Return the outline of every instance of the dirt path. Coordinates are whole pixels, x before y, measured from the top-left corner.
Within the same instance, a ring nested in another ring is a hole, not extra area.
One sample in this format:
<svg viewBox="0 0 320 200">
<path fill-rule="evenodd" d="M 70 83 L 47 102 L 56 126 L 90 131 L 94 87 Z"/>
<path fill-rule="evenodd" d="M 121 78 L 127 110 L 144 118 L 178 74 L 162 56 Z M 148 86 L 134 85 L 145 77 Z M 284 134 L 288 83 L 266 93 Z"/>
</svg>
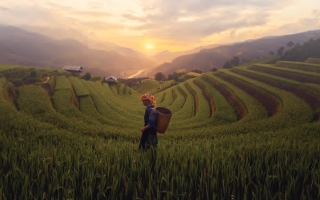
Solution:
<svg viewBox="0 0 320 200">
<path fill-rule="evenodd" d="M 48 76 L 45 82 L 42 83 L 47 83 L 49 79 L 49 78 Z"/>
</svg>

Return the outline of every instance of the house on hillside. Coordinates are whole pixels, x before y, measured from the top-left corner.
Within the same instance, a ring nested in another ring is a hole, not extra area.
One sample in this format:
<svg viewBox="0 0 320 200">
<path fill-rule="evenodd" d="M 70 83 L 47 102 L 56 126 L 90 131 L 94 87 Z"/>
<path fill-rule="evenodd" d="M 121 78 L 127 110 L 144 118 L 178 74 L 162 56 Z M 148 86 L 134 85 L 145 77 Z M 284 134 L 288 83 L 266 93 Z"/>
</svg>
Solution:
<svg viewBox="0 0 320 200">
<path fill-rule="evenodd" d="M 117 78 L 114 76 L 110 76 L 108 77 L 106 78 L 105 76 L 104 79 L 107 83 L 116 83 L 117 82 Z"/>
<path fill-rule="evenodd" d="M 75 75 L 78 75 L 82 72 L 83 68 L 82 66 L 64 66 L 62 69 L 70 72 Z"/>
</svg>

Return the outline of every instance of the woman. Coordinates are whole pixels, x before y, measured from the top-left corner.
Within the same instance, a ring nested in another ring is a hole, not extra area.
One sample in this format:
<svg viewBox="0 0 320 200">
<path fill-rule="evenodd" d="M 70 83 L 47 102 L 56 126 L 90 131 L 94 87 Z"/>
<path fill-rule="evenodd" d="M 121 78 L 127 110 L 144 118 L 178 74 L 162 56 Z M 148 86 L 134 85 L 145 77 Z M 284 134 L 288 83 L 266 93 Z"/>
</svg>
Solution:
<svg viewBox="0 0 320 200">
<path fill-rule="evenodd" d="M 156 130 L 157 115 L 158 116 L 157 112 L 154 107 L 155 105 L 155 97 L 150 94 L 152 93 L 148 93 L 141 96 L 141 100 L 144 106 L 146 106 L 144 117 L 144 125 L 141 129 L 142 134 L 139 146 L 139 149 L 147 150 L 151 148 L 155 149 L 156 150 L 158 142 Z"/>
</svg>

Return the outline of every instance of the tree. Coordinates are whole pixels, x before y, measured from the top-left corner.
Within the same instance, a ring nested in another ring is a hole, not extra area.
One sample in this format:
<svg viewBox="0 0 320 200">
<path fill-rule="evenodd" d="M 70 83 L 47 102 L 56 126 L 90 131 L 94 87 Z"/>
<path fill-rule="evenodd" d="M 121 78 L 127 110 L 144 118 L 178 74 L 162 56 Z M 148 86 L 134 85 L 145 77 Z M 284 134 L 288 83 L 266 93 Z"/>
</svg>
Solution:
<svg viewBox="0 0 320 200">
<path fill-rule="evenodd" d="M 183 75 L 184 74 L 186 73 L 184 72 L 179 72 L 181 73 L 174 72 L 173 74 L 169 74 L 168 76 L 168 80 L 174 80 L 178 82 L 179 81 L 179 77 Z"/>
<path fill-rule="evenodd" d="M 165 75 L 161 72 L 158 72 L 155 76 L 155 80 L 160 81 L 162 81 L 166 79 Z"/>
<path fill-rule="evenodd" d="M 271 50 L 269 53 L 270 56 L 273 56 L 274 54 L 273 50 L 272 52 Z"/>
<path fill-rule="evenodd" d="M 34 78 L 37 77 L 37 71 L 33 70 L 31 71 L 30 72 L 30 77 Z"/>
<path fill-rule="evenodd" d="M 214 72 L 217 71 L 217 68 L 213 67 L 210 71 Z"/>
<path fill-rule="evenodd" d="M 231 69 L 233 67 L 231 63 L 229 62 L 231 61 L 226 61 L 224 65 L 223 64 L 223 68 L 227 69 Z"/>
<path fill-rule="evenodd" d="M 197 69 L 194 69 L 190 71 L 193 72 L 197 73 L 202 74 L 202 71 Z"/>
<path fill-rule="evenodd" d="M 91 78 L 91 73 L 87 72 L 84 76 L 83 74 L 83 79 L 88 80 L 92 79 Z"/>
<path fill-rule="evenodd" d="M 240 64 L 240 58 L 237 56 L 236 56 L 231 60 L 231 64 L 234 66 L 239 66 Z"/>
<path fill-rule="evenodd" d="M 281 47 L 277 50 L 277 54 L 278 56 L 282 55 L 284 51 L 284 47 L 283 46 Z"/>
<path fill-rule="evenodd" d="M 294 43 L 291 41 L 287 43 L 287 47 L 290 48 L 294 46 Z"/>
</svg>

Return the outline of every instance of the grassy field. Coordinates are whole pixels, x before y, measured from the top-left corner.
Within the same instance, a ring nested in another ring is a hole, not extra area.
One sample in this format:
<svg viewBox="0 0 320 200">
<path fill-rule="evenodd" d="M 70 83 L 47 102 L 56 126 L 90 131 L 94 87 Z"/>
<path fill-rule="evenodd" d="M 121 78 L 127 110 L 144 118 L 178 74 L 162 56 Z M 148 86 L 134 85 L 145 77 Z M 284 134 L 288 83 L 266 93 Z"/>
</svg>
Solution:
<svg viewBox="0 0 320 200">
<path fill-rule="evenodd" d="M 310 64 L 311 60 L 304 63 L 284 62 L 273 64 L 254 63 L 215 72 L 209 72 L 180 83 L 166 82 L 161 83 L 153 80 L 145 80 L 137 91 L 122 84 L 110 85 L 106 83 L 89 81 L 61 73 L 46 71 L 50 78 L 47 83 L 39 82 L 14 86 L 5 75 L 16 66 L 0 65 L 0 199 L 171 199 L 320 199 L 320 125 L 319 121 L 320 103 L 320 77 L 317 73 L 317 64 Z M 143 124 L 144 107 L 140 100 L 140 94 L 152 91 L 157 99 L 157 105 L 169 108 L 172 112 L 172 118 L 165 134 L 158 134 L 159 143 L 155 155 L 152 151 L 142 152 L 137 149 L 141 135 L 140 129 Z M 20 71 L 29 74 L 28 68 Z"/>
</svg>

